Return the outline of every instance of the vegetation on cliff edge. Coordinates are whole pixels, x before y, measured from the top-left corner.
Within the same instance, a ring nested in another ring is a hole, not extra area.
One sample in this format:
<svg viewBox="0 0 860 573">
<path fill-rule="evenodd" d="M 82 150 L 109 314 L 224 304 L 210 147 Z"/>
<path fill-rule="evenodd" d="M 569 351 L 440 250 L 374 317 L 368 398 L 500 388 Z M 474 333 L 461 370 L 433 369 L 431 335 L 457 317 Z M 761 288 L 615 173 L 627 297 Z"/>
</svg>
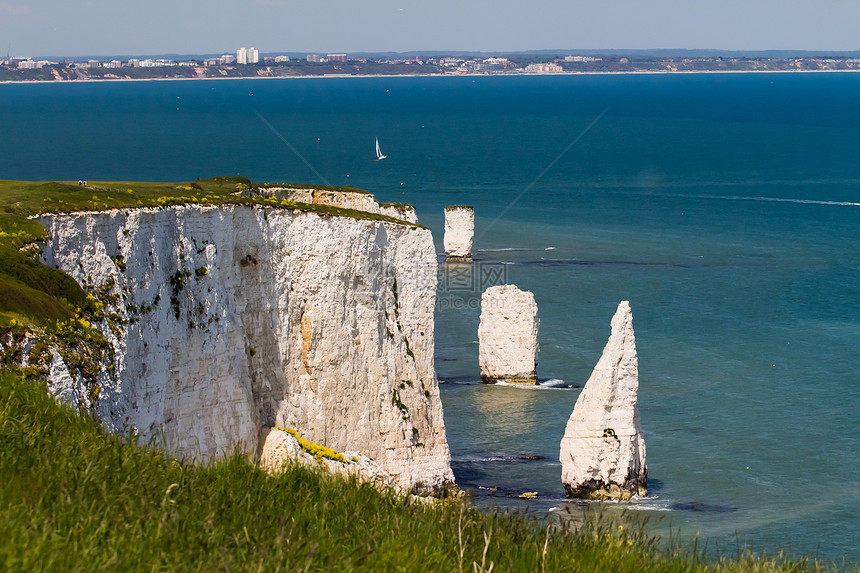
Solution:
<svg viewBox="0 0 860 573">
<path fill-rule="evenodd" d="M 655 543 L 633 524 L 594 518 L 575 528 L 550 527 L 526 515 L 480 512 L 458 499 L 428 504 L 377 490 L 373 486 L 298 465 L 287 465 L 282 473 L 271 476 L 239 454 L 210 466 L 194 466 L 172 460 L 159 450 L 138 447 L 133 438 L 106 434 L 89 416 L 82 416 L 51 398 L 42 386 L 0 371 L 0 550 L 0 563 L 5 571 L 212 571 L 508 571 L 610 571 L 614 572 L 683 571 L 822 571 L 817 563 L 745 556 L 704 563 L 697 555 Z"/>
</svg>

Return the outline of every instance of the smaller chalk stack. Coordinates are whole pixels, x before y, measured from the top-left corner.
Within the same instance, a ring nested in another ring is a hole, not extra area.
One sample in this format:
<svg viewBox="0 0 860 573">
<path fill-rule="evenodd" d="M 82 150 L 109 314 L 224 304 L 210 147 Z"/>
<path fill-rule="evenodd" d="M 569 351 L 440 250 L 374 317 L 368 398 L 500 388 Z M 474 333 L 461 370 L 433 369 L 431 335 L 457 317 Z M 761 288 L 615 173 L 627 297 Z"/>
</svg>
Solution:
<svg viewBox="0 0 860 573">
<path fill-rule="evenodd" d="M 474 210 L 473 206 L 454 205 L 445 208 L 444 246 L 447 261 L 471 261 L 471 251 L 474 232 Z"/>
<path fill-rule="evenodd" d="M 505 382 L 519 384 L 537 384 L 536 368 L 539 349 L 538 342 L 539 320 L 537 314 L 537 306 L 533 293 L 521 290 L 512 284 L 487 288 L 482 295 L 480 320 L 478 332 L 479 342 L 479 360 L 482 382 L 487 383 Z"/>
</svg>

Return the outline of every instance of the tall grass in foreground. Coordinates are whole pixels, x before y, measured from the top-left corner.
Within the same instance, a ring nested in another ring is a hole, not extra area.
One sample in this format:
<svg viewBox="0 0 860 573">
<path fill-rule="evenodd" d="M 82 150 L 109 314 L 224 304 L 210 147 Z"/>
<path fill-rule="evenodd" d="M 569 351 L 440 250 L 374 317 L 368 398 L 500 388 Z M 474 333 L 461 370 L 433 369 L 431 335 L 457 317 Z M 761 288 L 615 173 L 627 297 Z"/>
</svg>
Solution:
<svg viewBox="0 0 860 573">
<path fill-rule="evenodd" d="M 633 525 L 594 519 L 574 531 L 549 528 L 526 516 L 479 512 L 463 501 L 417 502 L 406 497 L 382 493 L 373 487 L 296 465 L 287 466 L 284 472 L 272 477 L 238 455 L 211 466 L 191 466 L 172 461 L 158 451 L 138 447 L 132 440 L 106 434 L 94 421 L 54 402 L 41 387 L 0 371 L 0 568 L 6 571 L 215 571 L 349 571 L 353 570 L 482 572 L 535 571 L 801 571 L 821 569 L 815 562 L 764 559 L 748 556 L 702 564 L 695 555 L 659 546 Z"/>
</svg>

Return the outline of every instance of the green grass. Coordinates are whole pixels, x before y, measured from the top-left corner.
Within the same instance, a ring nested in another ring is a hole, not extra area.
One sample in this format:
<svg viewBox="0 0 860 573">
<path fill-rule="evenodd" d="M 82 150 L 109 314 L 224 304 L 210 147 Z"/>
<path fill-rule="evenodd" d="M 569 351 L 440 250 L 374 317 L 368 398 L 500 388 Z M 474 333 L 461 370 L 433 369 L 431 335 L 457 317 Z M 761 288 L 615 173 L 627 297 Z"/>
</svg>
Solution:
<svg viewBox="0 0 860 573">
<path fill-rule="evenodd" d="M 384 208 L 387 207 L 392 207 L 400 209 L 408 209 L 415 210 L 414 205 L 406 203 L 394 202 L 379 202 L 379 206 Z"/>
<path fill-rule="evenodd" d="M 20 216 L 0 212 L 0 326 L 8 325 L 13 320 L 24 323 L 41 324 L 51 321 L 67 319 L 74 315 L 73 306 L 82 304 L 86 295 L 79 285 L 68 275 L 32 259 L 27 252 L 22 252 L 21 248 L 38 241 L 45 241 L 48 237 L 47 230 L 36 222 Z"/>
<path fill-rule="evenodd" d="M 147 207 L 158 207 L 182 204 L 214 204 L 262 205 L 278 208 L 287 208 L 358 219 L 387 221 L 415 226 L 395 218 L 350 209 L 278 200 L 271 198 L 254 198 L 232 194 L 253 185 L 246 177 L 221 177 L 181 183 L 133 182 L 90 182 L 84 187 L 75 182 L 38 182 L 0 181 L 0 216 L 4 213 L 24 217 L 45 213 L 56 213 L 76 211 L 96 211 L 120 208 Z M 340 187 L 297 185 L 284 185 L 299 188 L 314 188 L 359 193 L 369 193 L 353 187 Z"/>
<path fill-rule="evenodd" d="M 628 523 L 589 518 L 577 529 L 547 529 L 546 525 L 523 515 L 479 512 L 459 499 L 426 504 L 315 470 L 289 464 L 279 475 L 270 476 L 238 454 L 211 466 L 193 466 L 173 461 L 157 450 L 141 448 L 131 439 L 106 434 L 90 417 L 79 415 L 48 396 L 42 386 L 0 371 L 0 564 L 5 571 L 468 571 L 538 571 L 687 572 L 710 571 L 792 571 L 821 570 L 814 562 L 746 557 L 703 564 L 696 555 L 661 546 Z"/>
</svg>

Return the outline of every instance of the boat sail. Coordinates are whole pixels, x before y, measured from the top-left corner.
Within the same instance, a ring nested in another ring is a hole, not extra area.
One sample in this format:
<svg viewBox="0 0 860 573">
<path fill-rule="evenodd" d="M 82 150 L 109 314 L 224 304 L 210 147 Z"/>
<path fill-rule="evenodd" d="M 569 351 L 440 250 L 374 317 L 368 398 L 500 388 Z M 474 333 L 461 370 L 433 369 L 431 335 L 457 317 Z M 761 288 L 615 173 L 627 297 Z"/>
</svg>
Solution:
<svg viewBox="0 0 860 573">
<path fill-rule="evenodd" d="M 377 136 L 376 141 L 376 151 L 377 159 L 380 160 L 387 158 L 387 155 L 382 154 Z"/>
</svg>

